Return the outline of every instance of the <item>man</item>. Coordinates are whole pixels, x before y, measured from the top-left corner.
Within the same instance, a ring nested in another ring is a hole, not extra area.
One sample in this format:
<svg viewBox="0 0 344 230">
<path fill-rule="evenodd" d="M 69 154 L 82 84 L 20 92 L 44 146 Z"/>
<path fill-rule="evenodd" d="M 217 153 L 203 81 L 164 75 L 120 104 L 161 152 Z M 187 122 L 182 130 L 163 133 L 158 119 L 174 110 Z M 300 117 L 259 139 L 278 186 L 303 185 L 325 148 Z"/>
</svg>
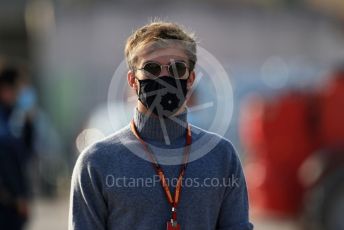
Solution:
<svg viewBox="0 0 344 230">
<path fill-rule="evenodd" d="M 163 229 L 204 230 L 245 230 L 253 228 L 248 219 L 248 206 L 246 184 L 239 159 L 231 143 L 216 134 L 209 133 L 187 123 L 187 113 L 186 104 L 195 76 L 194 67 L 197 61 L 196 50 L 196 43 L 193 37 L 176 24 L 165 22 L 153 22 L 135 31 L 128 39 L 125 49 L 125 53 L 129 69 L 127 76 L 129 86 L 138 94 L 137 106 L 131 124 L 107 138 L 91 146 L 80 155 L 73 172 L 71 190 L 69 229 L 100 229 L 159 230 Z M 217 145 L 205 155 L 197 159 L 196 154 L 200 148 L 193 145 L 203 138 L 206 140 L 217 141 Z M 227 182 L 232 178 L 232 183 Z M 227 183 L 221 183 L 225 179 Z M 209 183 L 215 181 L 220 183 Z"/>
</svg>

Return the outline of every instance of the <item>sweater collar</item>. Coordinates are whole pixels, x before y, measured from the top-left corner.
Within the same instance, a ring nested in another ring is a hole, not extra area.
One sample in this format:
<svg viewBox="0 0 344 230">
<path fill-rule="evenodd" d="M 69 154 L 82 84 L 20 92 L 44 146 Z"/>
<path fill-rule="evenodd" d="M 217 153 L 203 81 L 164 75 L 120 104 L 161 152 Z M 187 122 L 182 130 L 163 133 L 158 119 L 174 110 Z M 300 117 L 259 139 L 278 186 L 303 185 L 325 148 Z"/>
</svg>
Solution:
<svg viewBox="0 0 344 230">
<path fill-rule="evenodd" d="M 187 110 L 182 113 L 170 118 L 159 118 L 155 116 L 151 115 L 149 116 L 141 112 L 140 113 L 136 108 L 134 116 L 134 122 L 137 130 L 142 139 L 147 139 L 161 141 L 165 141 L 167 144 L 180 137 L 185 135 L 186 131 L 187 119 Z"/>
</svg>

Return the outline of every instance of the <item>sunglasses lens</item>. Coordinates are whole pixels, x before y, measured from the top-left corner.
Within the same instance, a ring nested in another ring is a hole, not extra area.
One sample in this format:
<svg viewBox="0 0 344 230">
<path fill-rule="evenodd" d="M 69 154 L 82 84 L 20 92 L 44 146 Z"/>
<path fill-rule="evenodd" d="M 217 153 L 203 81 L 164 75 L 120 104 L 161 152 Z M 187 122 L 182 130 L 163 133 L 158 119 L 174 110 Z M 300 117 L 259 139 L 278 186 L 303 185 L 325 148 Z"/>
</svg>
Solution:
<svg viewBox="0 0 344 230">
<path fill-rule="evenodd" d="M 160 65 L 156 63 L 147 63 L 143 68 L 146 72 L 156 77 L 160 75 L 161 69 Z"/>
<path fill-rule="evenodd" d="M 182 78 L 186 77 L 187 69 L 187 67 L 185 63 L 181 62 L 176 62 L 172 64 L 171 64 L 169 68 L 169 71 L 172 76 L 176 78 Z"/>
</svg>

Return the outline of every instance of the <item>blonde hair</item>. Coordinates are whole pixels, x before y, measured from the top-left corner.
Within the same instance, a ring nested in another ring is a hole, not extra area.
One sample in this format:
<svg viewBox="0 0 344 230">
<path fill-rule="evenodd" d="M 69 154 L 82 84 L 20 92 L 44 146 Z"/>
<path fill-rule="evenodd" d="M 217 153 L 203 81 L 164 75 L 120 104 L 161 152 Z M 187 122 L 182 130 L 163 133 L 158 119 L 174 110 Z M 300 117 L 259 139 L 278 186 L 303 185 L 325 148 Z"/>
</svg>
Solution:
<svg viewBox="0 0 344 230">
<path fill-rule="evenodd" d="M 137 51 L 145 47 L 150 47 L 153 49 L 165 47 L 172 45 L 179 45 L 185 52 L 188 57 L 190 71 L 193 70 L 197 60 L 196 51 L 196 43 L 194 34 L 186 32 L 180 25 L 174 23 L 161 21 L 156 21 L 148 24 L 134 31 L 132 35 L 127 39 L 124 52 L 128 66 L 131 70 L 135 70 L 135 66 L 137 63 L 139 56 Z"/>
</svg>

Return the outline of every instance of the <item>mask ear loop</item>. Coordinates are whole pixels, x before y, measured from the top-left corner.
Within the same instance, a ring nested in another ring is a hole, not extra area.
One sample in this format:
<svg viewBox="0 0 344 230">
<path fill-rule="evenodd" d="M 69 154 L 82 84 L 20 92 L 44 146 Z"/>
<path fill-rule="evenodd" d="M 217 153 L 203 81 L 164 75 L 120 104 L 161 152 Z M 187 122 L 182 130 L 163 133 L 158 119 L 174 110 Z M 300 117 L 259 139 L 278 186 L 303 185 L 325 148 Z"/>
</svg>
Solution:
<svg viewBox="0 0 344 230">
<path fill-rule="evenodd" d="M 139 96 L 141 87 L 140 80 L 135 76 L 134 75 L 135 80 L 136 80 L 138 81 L 134 82 L 138 84 L 136 93 L 137 93 L 138 98 Z"/>
</svg>

